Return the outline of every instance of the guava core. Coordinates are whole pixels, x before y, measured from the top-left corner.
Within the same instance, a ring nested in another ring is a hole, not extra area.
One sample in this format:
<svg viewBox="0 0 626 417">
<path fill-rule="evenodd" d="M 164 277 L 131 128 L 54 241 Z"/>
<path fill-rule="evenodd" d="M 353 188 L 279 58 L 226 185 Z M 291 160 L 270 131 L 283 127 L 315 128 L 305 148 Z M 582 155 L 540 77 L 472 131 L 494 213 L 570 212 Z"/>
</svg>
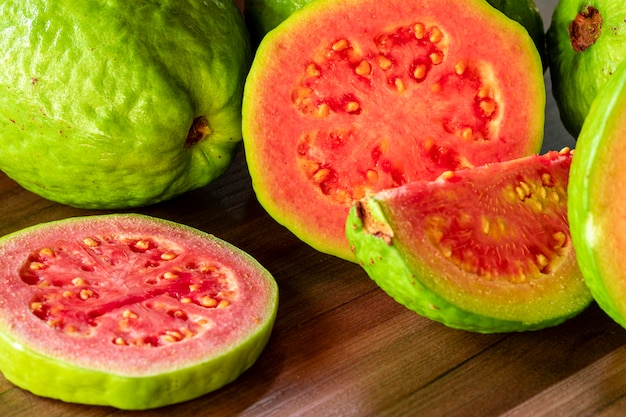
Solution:
<svg viewBox="0 0 626 417">
<path fill-rule="evenodd" d="M 561 119 L 566 129 L 573 137 L 577 138 L 593 100 L 626 56 L 626 2 L 609 0 L 561 0 L 556 6 L 546 35 L 552 91 L 559 110 Z"/>
<path fill-rule="evenodd" d="M 173 0 L 136 2 L 91 0 L 80 1 L 8 0 L 0 4 L 0 58 L 7 64 L 0 74 L 0 169 L 28 190 L 54 201 L 78 207 L 101 208 L 122 208 L 146 205 L 171 198 L 192 189 L 206 185 L 226 171 L 241 139 L 241 101 L 244 81 L 251 59 L 249 39 L 241 13 L 232 0 L 197 1 Z"/>
<path fill-rule="evenodd" d="M 426 0 L 418 2 L 395 0 L 315 0 L 298 9 L 264 37 L 257 50 L 244 90 L 243 113 L 244 147 L 253 186 L 259 201 L 274 218 L 315 249 L 354 261 L 343 229 L 350 204 L 370 193 L 422 179 L 433 179 L 444 171 L 462 169 L 536 153 L 542 147 L 545 92 L 542 63 L 531 38 L 523 27 L 483 1 Z"/>
</svg>

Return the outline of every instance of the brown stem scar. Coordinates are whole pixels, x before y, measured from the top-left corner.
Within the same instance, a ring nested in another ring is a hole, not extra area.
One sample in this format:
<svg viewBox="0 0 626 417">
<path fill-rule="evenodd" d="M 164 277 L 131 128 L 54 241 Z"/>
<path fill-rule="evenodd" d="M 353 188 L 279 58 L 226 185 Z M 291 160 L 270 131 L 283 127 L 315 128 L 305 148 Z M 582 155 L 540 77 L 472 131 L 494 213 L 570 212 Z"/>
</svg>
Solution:
<svg viewBox="0 0 626 417">
<path fill-rule="evenodd" d="M 580 12 L 579 12 L 572 22 L 571 22 L 569 27 L 570 41 L 575 52 L 582 52 L 594 44 L 601 35 L 602 23 L 602 17 L 599 11 L 595 7 L 589 6 Z"/>
</svg>

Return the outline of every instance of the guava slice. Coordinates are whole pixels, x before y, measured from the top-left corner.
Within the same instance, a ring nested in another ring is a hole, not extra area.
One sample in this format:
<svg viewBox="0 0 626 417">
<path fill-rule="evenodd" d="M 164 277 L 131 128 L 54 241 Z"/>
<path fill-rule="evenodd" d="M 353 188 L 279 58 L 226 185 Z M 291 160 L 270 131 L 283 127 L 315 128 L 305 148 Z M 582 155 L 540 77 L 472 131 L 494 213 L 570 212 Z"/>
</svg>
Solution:
<svg viewBox="0 0 626 417">
<path fill-rule="evenodd" d="M 433 181 L 419 181 L 372 195 L 352 205 L 346 226 L 346 233 L 360 263 L 369 276 L 388 294 L 398 302 L 421 315 L 454 328 L 484 333 L 535 330 L 558 324 L 584 310 L 593 300 L 577 265 L 567 221 L 567 184 L 572 155 L 569 149 L 504 162 L 489 164 L 474 169 L 445 173 Z"/>
<path fill-rule="evenodd" d="M 313 0 L 246 0 L 244 13 L 246 17 L 246 23 L 254 43 L 256 44 L 271 30 L 277 26 L 291 14 Z M 527 30 L 535 43 L 544 64 L 544 69 L 547 68 L 547 63 L 544 28 L 543 20 L 534 0 L 486 0 L 491 4 L 510 18 L 523 25 Z"/>
<path fill-rule="evenodd" d="M 123 409 L 147 409 L 189 400 L 219 388 L 235 379 L 255 363 L 269 339 L 277 311 L 278 295 L 277 285 L 272 276 L 248 254 L 213 236 L 181 224 L 137 214 L 113 214 L 79 217 L 40 224 L 0 238 L 0 370 L 9 381 L 37 395 L 78 403 L 114 406 Z"/>
<path fill-rule="evenodd" d="M 546 34 L 552 90 L 563 123 L 566 129 L 573 137 L 577 138 L 593 100 L 626 56 L 626 2 L 607 0 L 560 0 L 556 6 L 552 16 L 551 23 Z"/>
<path fill-rule="evenodd" d="M 483 1 L 428 0 L 408 3 L 400 0 L 316 0 L 298 9 L 267 35 L 258 47 L 244 90 L 243 111 L 244 146 L 249 170 L 257 197 L 270 215 L 315 249 L 346 259 L 355 260 L 343 231 L 350 204 L 369 193 L 423 179 L 434 179 L 444 171 L 461 169 L 536 153 L 542 145 L 545 98 L 545 88 L 540 58 L 527 32 L 519 25 Z"/>
<path fill-rule="evenodd" d="M 25 188 L 50 200 L 78 207 L 111 209 L 142 206 L 162 201 L 209 183 L 224 172 L 241 142 L 241 102 L 244 82 L 251 60 L 249 36 L 241 13 L 232 0 L 217 0 L 206 2 L 183 0 L 145 1 L 139 5 L 125 0 L 87 0 L 83 1 L 7 0 L 0 7 L 0 55 L 3 62 L 10 63 L 0 74 L 0 135 L 2 139 L 0 169 Z"/>
<path fill-rule="evenodd" d="M 625 261 L 626 245 L 625 239 L 626 217 L 624 202 L 622 196 L 626 195 L 626 163 L 623 150 L 626 133 L 626 64 L 621 64 L 596 97 L 591 106 L 578 138 L 576 152 L 572 165 L 569 189 L 569 218 L 574 246 L 576 250 L 580 267 L 587 283 L 599 306 L 621 326 L 626 327 L 626 265 Z"/>
</svg>

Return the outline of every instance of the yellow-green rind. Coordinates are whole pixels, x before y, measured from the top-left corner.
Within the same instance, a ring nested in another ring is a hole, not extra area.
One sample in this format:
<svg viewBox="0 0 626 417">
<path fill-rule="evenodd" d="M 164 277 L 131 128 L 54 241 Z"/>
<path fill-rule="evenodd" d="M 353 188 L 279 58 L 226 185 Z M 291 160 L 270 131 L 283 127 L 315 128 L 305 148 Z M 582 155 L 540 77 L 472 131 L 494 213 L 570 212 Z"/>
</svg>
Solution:
<svg viewBox="0 0 626 417">
<path fill-rule="evenodd" d="M 259 328 L 257 332 L 244 342 L 218 356 L 182 369 L 150 376 L 125 376 L 82 368 L 49 358 L 23 346 L 0 330 L 0 370 L 6 379 L 17 386 L 40 396 L 61 400 L 67 402 L 93 405 L 110 406 L 121 409 L 140 410 L 155 408 L 191 400 L 216 390 L 235 380 L 254 364 L 264 349 L 270 337 L 273 319 Z"/>
<path fill-rule="evenodd" d="M 145 1 L 138 4 L 121 0 L 109 1 L 96 0 L 80 1 L 10 0 L 0 4 L 0 58 L 9 63 L 0 74 L 0 169 L 28 190 L 54 201 L 83 208 L 128 208 L 156 203 L 210 183 L 227 169 L 241 139 L 241 103 L 244 81 L 252 58 L 249 38 L 242 15 L 231 0 L 200 2 L 187 0 Z M 187 147 L 186 139 L 194 118 L 207 117 L 211 133 L 198 143 Z"/>
<path fill-rule="evenodd" d="M 106 221 L 139 222 L 149 222 L 152 226 L 160 225 L 171 233 L 179 232 L 181 236 L 195 235 L 200 239 L 205 239 L 221 251 L 233 257 L 233 262 L 239 262 L 256 271 L 264 285 L 267 296 L 263 305 L 264 311 L 255 318 L 252 330 L 223 346 L 215 353 L 215 348 L 207 344 L 206 349 L 214 352 L 203 356 L 201 360 L 185 361 L 184 353 L 154 366 L 152 370 L 130 368 L 114 356 L 107 358 L 89 358 L 89 352 L 78 352 L 79 359 L 69 353 L 74 349 L 71 345 L 62 356 L 47 354 L 22 338 L 9 322 L 9 318 L 0 313 L 0 371 L 8 381 L 34 394 L 67 402 L 115 407 L 120 409 L 139 410 L 155 408 L 187 401 L 214 391 L 235 380 L 255 363 L 265 348 L 271 336 L 278 309 L 278 286 L 272 275 L 249 254 L 214 236 L 182 224 L 138 214 L 130 213 L 69 218 L 29 227 L 0 238 L 0 248 L 36 233 L 43 227 L 50 230 L 73 224 L 90 230 L 90 222 Z M 11 280 L 10 274 L 5 274 L 4 279 Z M 103 361 L 109 361 L 109 367 L 102 365 Z M 91 368 L 83 363 L 94 364 Z M 5 256 L 15 256 L 11 253 Z"/>
<path fill-rule="evenodd" d="M 605 0 L 560 0 L 555 7 L 546 36 L 547 49 L 553 96 L 557 104 L 562 122 L 566 129 L 573 137 L 577 138 L 594 99 L 602 87 L 610 78 L 626 55 L 626 3 L 621 1 Z M 592 6 L 599 11 L 602 17 L 602 29 L 595 43 L 582 52 L 574 51 L 570 39 L 569 26 L 578 14 L 588 6 Z"/>
<path fill-rule="evenodd" d="M 359 262 L 370 278 L 384 291 L 396 301 L 419 315 L 438 322 L 452 328 L 486 334 L 495 333 L 529 331 L 537 330 L 557 325 L 580 313 L 589 303 L 586 299 L 564 315 L 562 307 L 552 310 L 548 302 L 544 311 L 528 311 L 520 314 L 523 309 L 502 314 L 502 308 L 490 305 L 488 299 L 475 310 L 460 307 L 454 302 L 449 301 L 436 291 L 428 287 L 423 279 L 426 274 L 436 277 L 441 271 L 431 271 L 425 266 L 411 264 L 401 248 L 391 239 L 385 239 L 364 229 L 363 222 L 354 205 L 350 211 L 346 225 L 346 233 Z M 361 201 L 365 205 L 372 222 L 390 227 L 379 202 L 373 196 Z"/>
<path fill-rule="evenodd" d="M 568 213 L 572 237 L 579 265 L 589 288 L 598 304 L 609 316 L 626 329 L 626 242 L 624 238 L 626 227 L 626 208 L 623 198 L 626 194 L 626 160 L 624 150 L 626 142 L 626 62 L 621 64 L 593 102 L 579 136 L 570 174 Z"/>
</svg>

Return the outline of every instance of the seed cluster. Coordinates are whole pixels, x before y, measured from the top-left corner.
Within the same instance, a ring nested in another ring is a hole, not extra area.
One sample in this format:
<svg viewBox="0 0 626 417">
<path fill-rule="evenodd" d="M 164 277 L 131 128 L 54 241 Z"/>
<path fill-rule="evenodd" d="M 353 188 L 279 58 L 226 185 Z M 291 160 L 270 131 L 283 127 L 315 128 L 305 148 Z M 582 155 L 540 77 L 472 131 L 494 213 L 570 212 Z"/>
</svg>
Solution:
<svg viewBox="0 0 626 417">
<path fill-rule="evenodd" d="M 372 86 L 376 83 L 381 83 L 397 93 L 404 93 L 411 83 L 418 84 L 425 81 L 432 68 L 443 63 L 445 59 L 445 34 L 436 26 L 428 27 L 420 22 L 410 26 L 397 28 L 394 32 L 381 34 L 375 37 L 368 51 L 356 42 L 345 38 L 338 39 L 328 45 L 320 59 L 311 61 L 305 68 L 302 79 L 292 92 L 292 101 L 301 112 L 315 117 L 326 118 L 332 113 L 345 113 L 359 115 L 363 110 L 361 101 L 354 93 L 336 94 L 344 89 L 343 84 L 352 85 L 344 76 L 355 78 L 355 83 Z"/>
<path fill-rule="evenodd" d="M 491 125 L 498 117 L 499 109 L 494 86 L 483 75 L 478 65 L 465 58 L 448 62 L 448 36 L 440 27 L 417 22 L 411 25 L 398 27 L 391 31 L 375 35 L 368 42 L 345 38 L 340 38 L 320 46 L 320 50 L 303 68 L 302 75 L 291 91 L 291 101 L 299 113 L 313 119 L 327 119 L 335 116 L 345 118 L 348 127 L 325 131 L 321 130 L 305 132 L 297 139 L 298 159 L 301 171 L 322 194 L 342 204 L 348 204 L 372 191 L 403 185 L 412 174 L 406 172 L 406 168 L 391 163 L 395 158 L 383 156 L 389 147 L 389 138 L 376 132 L 359 132 L 353 127 L 359 118 L 377 114 L 381 106 L 404 106 L 398 112 L 421 112 L 428 109 L 430 126 L 440 122 L 438 133 L 421 137 L 417 141 L 424 158 L 431 161 L 434 166 L 452 170 L 467 166 L 467 161 L 461 160 L 451 144 L 439 144 L 438 136 L 449 137 L 467 143 L 490 140 Z M 436 107 L 430 108 L 427 103 L 427 96 L 436 96 Z M 459 100 L 460 95 L 469 99 Z M 392 108 L 386 114 L 396 111 Z"/>
<path fill-rule="evenodd" d="M 89 236 L 78 242 L 63 242 L 55 247 L 46 247 L 30 255 L 20 271 L 22 282 L 37 289 L 30 303 L 30 312 L 51 327 L 71 335 L 89 337 L 101 332 L 110 333 L 112 343 L 119 346 L 141 346 L 156 347 L 189 339 L 214 325 L 214 318 L 210 312 L 227 309 L 236 298 L 237 290 L 228 269 L 211 261 L 185 262 L 181 249 L 148 238 L 132 239 L 127 238 Z M 80 270 L 81 274 L 67 275 L 72 271 Z"/>
<path fill-rule="evenodd" d="M 405 184 L 407 180 L 402 169 L 392 162 L 392 157 L 388 156 L 389 148 L 388 141 L 382 140 L 369 145 L 369 151 L 363 150 L 357 155 L 351 153 L 350 160 L 346 160 L 346 155 L 349 151 L 351 142 L 364 142 L 349 130 L 337 130 L 329 132 L 319 132 L 315 134 L 305 134 L 298 140 L 297 151 L 298 161 L 300 168 L 314 185 L 325 195 L 337 202 L 346 205 L 365 196 L 369 192 L 378 189 L 396 187 Z M 350 164 L 350 168 L 344 168 L 346 163 Z M 324 149 L 324 153 L 319 152 Z"/>
<path fill-rule="evenodd" d="M 566 253 L 569 243 L 567 230 L 552 229 L 536 219 L 543 215 L 555 215 L 566 219 L 565 195 L 567 191 L 562 187 L 567 181 L 557 181 L 549 171 L 521 174 L 511 179 L 499 198 L 485 195 L 481 198 L 481 209 L 477 215 L 474 209 L 466 212 L 462 211 L 453 216 L 436 209 L 426 215 L 423 224 L 431 242 L 445 258 L 464 271 L 488 280 L 506 280 L 513 283 L 527 283 L 530 278 L 550 273 L 553 265 Z M 529 222 L 507 222 L 506 206 L 519 206 L 511 211 L 519 213 L 528 212 Z M 440 177 L 447 181 L 456 181 L 454 173 L 450 172 Z M 445 207 L 445 202 L 431 202 L 434 207 Z M 525 241 L 527 236 L 534 236 L 532 245 Z M 445 198 L 446 193 L 440 193 L 437 198 Z M 489 198 L 500 199 L 500 201 L 489 201 Z M 555 224 L 563 224 L 561 220 Z"/>
</svg>

